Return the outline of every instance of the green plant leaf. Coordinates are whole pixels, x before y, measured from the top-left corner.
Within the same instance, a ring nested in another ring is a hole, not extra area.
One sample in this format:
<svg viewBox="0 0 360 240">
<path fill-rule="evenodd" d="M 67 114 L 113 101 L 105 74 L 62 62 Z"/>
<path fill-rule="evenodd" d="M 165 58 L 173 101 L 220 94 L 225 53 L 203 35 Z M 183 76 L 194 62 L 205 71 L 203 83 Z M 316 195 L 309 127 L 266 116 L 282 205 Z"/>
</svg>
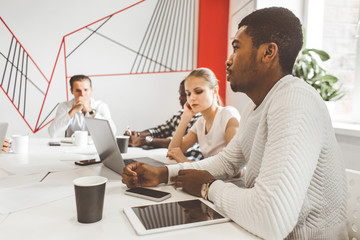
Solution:
<svg viewBox="0 0 360 240">
<path fill-rule="evenodd" d="M 337 82 L 338 80 L 338 78 L 332 75 L 328 74 L 327 74 L 323 76 L 321 76 L 320 75 L 319 80 L 324 82 L 328 82 L 331 86 Z"/>
<path fill-rule="evenodd" d="M 309 52 L 313 52 L 317 54 L 320 58 L 323 61 L 327 61 L 329 58 L 330 60 L 330 58 L 329 54 L 322 50 L 314 49 L 308 49 Z"/>
<path fill-rule="evenodd" d="M 338 86 L 335 84 L 338 82 L 338 78 L 330 74 L 327 74 L 325 69 L 321 67 L 318 63 L 319 58 L 322 61 L 326 61 L 330 58 L 329 54 L 322 50 L 311 48 L 305 48 L 305 44 L 304 44 L 296 60 L 292 71 L 293 75 L 303 80 L 313 87 L 320 95 L 325 101 L 333 101 L 338 100 L 345 96 L 345 92 L 342 87 L 342 85 Z M 303 36 L 305 36 L 305 32 L 303 28 L 304 33 Z M 315 57 L 317 55 L 320 57 Z M 303 42 L 305 42 L 305 38 Z"/>
</svg>

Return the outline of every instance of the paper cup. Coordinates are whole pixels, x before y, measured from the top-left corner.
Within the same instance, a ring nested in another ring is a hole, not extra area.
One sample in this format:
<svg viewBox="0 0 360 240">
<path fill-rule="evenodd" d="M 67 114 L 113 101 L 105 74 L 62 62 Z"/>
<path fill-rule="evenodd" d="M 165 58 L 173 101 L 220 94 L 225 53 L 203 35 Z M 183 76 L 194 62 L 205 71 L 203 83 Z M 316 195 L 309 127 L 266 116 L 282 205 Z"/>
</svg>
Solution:
<svg viewBox="0 0 360 240">
<path fill-rule="evenodd" d="M 129 141 L 130 136 L 125 136 L 125 135 L 123 136 L 116 136 L 116 138 L 117 144 L 121 153 L 127 153 Z"/>
<path fill-rule="evenodd" d="M 102 219 L 105 189 L 107 178 L 99 176 L 88 176 L 84 177 L 78 178 L 73 181 L 75 190 L 76 205 L 77 209 L 77 214 L 78 222 L 83 223 L 91 223 L 96 222 Z"/>
</svg>

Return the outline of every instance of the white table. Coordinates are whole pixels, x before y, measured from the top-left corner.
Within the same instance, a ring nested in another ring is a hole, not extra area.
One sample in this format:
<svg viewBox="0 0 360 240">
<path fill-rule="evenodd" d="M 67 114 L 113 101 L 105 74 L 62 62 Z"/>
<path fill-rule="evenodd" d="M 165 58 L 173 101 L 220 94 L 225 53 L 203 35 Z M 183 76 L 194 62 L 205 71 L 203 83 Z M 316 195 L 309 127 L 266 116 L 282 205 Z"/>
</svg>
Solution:
<svg viewBox="0 0 360 240">
<path fill-rule="evenodd" d="M 10 153 L 0 154 L 0 191 L 6 190 L 9 194 L 17 188 L 36 191 L 40 184 L 41 191 L 52 185 L 51 193 L 58 188 L 60 193 L 55 200 L 13 212 L 0 214 L 0 238 L 9 240 L 16 239 L 34 239 L 38 240 L 45 239 L 84 239 L 88 240 L 95 239 L 164 239 L 168 240 L 185 239 L 259 239 L 251 234 L 233 222 L 224 223 L 144 236 L 138 236 L 122 211 L 124 207 L 152 204 L 152 201 L 124 195 L 126 187 L 121 181 L 121 176 L 100 164 L 85 166 L 77 166 L 72 162 L 91 157 L 87 152 L 95 153 L 94 145 L 90 145 L 82 149 L 68 144 L 63 144 L 59 147 L 52 147 L 48 146 L 49 139 L 30 138 L 29 154 L 21 155 Z M 82 224 L 77 221 L 75 200 L 72 179 L 86 175 L 100 175 L 108 178 L 105 195 L 103 217 L 101 221 L 90 224 Z M 152 157 L 158 160 L 167 161 L 165 157 L 166 149 L 144 150 L 137 148 L 129 148 L 128 153 L 124 154 L 124 158 L 146 156 Z M 175 190 L 172 186 L 162 185 L 154 188 L 170 192 L 173 196 L 163 202 L 169 202 L 180 200 L 194 199 L 195 197 L 187 194 L 180 190 Z M 51 173 L 39 183 L 49 170 Z M 31 195 L 28 200 L 31 202 Z"/>
</svg>

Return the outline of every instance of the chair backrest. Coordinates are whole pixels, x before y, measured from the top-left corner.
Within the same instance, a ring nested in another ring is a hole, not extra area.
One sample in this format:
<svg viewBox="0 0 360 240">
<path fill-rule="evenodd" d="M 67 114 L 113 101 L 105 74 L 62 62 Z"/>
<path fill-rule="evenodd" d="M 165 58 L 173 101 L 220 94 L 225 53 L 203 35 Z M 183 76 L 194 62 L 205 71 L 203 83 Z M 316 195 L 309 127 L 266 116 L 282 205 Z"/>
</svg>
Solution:
<svg viewBox="0 0 360 240">
<path fill-rule="evenodd" d="M 360 240 L 360 171 L 350 170 L 352 169 L 346 169 L 347 178 L 348 184 L 348 190 L 349 194 L 348 203 L 348 220 L 347 225 L 349 237 L 349 239 L 355 240 L 356 239 Z"/>
</svg>

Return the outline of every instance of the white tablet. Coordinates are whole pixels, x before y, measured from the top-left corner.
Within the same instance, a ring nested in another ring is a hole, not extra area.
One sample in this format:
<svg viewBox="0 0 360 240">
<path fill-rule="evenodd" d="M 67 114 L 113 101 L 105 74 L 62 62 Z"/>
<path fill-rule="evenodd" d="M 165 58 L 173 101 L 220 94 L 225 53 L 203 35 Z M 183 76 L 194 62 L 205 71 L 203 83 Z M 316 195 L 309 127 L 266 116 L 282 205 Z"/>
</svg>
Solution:
<svg viewBox="0 0 360 240">
<path fill-rule="evenodd" d="M 219 213 L 211 203 L 198 199 L 174 202 L 173 202 L 133 207 L 124 208 L 125 213 L 138 235 L 142 235 L 175 230 L 218 223 L 230 221 L 230 219 Z"/>
</svg>

